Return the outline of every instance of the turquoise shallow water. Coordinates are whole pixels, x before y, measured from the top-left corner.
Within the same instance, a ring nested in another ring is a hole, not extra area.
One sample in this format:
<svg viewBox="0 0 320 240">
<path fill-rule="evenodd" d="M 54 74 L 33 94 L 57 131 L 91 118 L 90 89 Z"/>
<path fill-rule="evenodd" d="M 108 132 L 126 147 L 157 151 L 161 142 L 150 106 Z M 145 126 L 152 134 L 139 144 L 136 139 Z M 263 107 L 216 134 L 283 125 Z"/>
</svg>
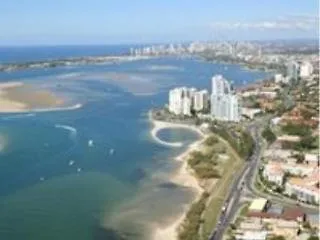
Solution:
<svg viewBox="0 0 320 240">
<path fill-rule="evenodd" d="M 149 135 L 151 127 L 146 115 L 150 108 L 162 106 L 167 100 L 167 92 L 170 87 L 183 85 L 210 88 L 211 75 L 220 73 L 240 84 L 244 81 L 250 82 L 265 77 L 264 73 L 245 71 L 234 65 L 229 65 L 227 71 L 223 65 L 205 63 L 190 59 L 161 58 L 141 61 L 123 63 L 118 65 L 84 66 L 43 70 L 27 70 L 9 73 L 0 73 L 0 82 L 18 80 L 51 90 L 67 98 L 70 103 L 83 103 L 83 107 L 78 110 L 28 114 L 0 114 L 0 121 L 0 228 L 0 239 L 20 240 L 67 239 L 91 240 L 100 239 L 148 239 L 153 226 L 166 224 L 168 220 L 182 212 L 183 205 L 191 201 L 193 194 L 189 189 L 174 185 L 168 180 L 171 173 L 177 169 L 180 163 L 173 161 L 174 157 L 183 151 L 187 145 L 198 138 L 197 134 L 184 129 L 161 130 L 158 135 L 165 141 L 181 141 L 185 143 L 182 148 L 170 148 L 156 144 Z M 93 142 L 92 146 L 88 146 L 89 139 Z M 163 65 L 172 67 L 158 68 Z"/>
</svg>

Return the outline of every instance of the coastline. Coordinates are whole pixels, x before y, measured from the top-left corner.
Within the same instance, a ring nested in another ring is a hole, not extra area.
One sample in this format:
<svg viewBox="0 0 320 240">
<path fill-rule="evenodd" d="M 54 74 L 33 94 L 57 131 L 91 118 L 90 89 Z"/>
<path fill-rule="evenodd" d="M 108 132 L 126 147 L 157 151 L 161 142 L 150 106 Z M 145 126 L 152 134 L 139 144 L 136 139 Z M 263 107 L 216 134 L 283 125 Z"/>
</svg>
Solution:
<svg viewBox="0 0 320 240">
<path fill-rule="evenodd" d="M 200 148 L 207 137 L 198 127 L 191 125 L 176 123 L 165 122 L 153 119 L 149 111 L 149 120 L 153 126 L 152 130 L 150 132 L 154 140 L 163 145 L 163 141 L 158 138 L 156 134 L 159 130 L 167 128 L 183 128 L 191 130 L 197 132 L 201 138 L 196 141 L 189 145 L 189 146 L 186 150 L 173 159 L 182 163 L 178 170 L 171 176 L 170 180 L 174 183 L 182 186 L 191 188 L 195 194 L 193 201 L 188 204 L 184 206 L 184 210 L 182 214 L 176 217 L 171 223 L 164 227 L 156 226 L 154 231 L 152 235 L 152 240 L 176 240 L 178 236 L 178 230 L 185 218 L 188 211 L 193 203 L 199 200 L 204 190 L 201 185 L 199 180 L 195 176 L 192 169 L 189 166 L 187 160 L 191 152 Z M 179 142 L 171 143 L 164 142 L 166 146 L 177 147 L 177 143 L 183 144 Z"/>
</svg>

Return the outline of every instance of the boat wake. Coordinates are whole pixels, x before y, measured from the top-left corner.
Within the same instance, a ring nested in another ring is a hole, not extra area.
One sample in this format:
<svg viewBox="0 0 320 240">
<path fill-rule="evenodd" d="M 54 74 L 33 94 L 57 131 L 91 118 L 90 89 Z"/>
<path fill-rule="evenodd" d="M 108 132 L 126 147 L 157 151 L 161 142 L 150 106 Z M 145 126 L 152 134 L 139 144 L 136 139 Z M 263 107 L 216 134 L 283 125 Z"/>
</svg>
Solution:
<svg viewBox="0 0 320 240">
<path fill-rule="evenodd" d="M 75 137 L 77 133 L 77 130 L 73 127 L 67 125 L 55 124 L 55 127 L 58 128 L 63 129 L 69 131 L 70 135 L 70 136 Z"/>
<path fill-rule="evenodd" d="M 36 115 L 33 113 L 30 113 L 26 114 L 21 114 L 13 115 L 1 118 L 4 120 L 18 119 L 23 118 L 32 117 Z"/>
</svg>

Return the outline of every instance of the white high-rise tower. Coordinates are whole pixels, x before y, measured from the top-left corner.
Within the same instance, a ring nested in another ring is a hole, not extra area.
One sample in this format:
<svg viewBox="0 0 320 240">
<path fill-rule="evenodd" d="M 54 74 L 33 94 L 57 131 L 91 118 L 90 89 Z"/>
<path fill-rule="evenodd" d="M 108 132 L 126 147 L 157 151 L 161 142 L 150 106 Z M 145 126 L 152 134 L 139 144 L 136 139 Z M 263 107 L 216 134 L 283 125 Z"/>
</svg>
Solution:
<svg viewBox="0 0 320 240">
<path fill-rule="evenodd" d="M 240 109 L 239 105 L 238 98 L 231 90 L 231 84 L 225 79 L 224 79 L 222 75 L 217 75 L 212 78 L 212 83 L 211 106 L 211 113 L 213 117 L 219 120 L 226 121 L 234 121 L 238 122 L 240 119 Z"/>
</svg>

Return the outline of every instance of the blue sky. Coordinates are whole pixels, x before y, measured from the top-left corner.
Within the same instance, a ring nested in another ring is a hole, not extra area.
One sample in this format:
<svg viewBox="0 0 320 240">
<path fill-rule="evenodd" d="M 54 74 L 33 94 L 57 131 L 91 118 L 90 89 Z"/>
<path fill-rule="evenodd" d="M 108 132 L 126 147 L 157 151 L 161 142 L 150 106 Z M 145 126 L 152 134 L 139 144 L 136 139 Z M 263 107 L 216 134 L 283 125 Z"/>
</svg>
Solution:
<svg viewBox="0 0 320 240">
<path fill-rule="evenodd" d="M 221 1 L 211 0 L 80 0 L 2 0 L 0 4 L 0 45 L 34 45 L 43 44 L 47 45 L 64 44 L 106 44 L 143 43 L 198 40 L 233 40 L 311 38 L 317 37 L 319 27 L 318 22 L 318 0 L 225 0 Z"/>
</svg>

